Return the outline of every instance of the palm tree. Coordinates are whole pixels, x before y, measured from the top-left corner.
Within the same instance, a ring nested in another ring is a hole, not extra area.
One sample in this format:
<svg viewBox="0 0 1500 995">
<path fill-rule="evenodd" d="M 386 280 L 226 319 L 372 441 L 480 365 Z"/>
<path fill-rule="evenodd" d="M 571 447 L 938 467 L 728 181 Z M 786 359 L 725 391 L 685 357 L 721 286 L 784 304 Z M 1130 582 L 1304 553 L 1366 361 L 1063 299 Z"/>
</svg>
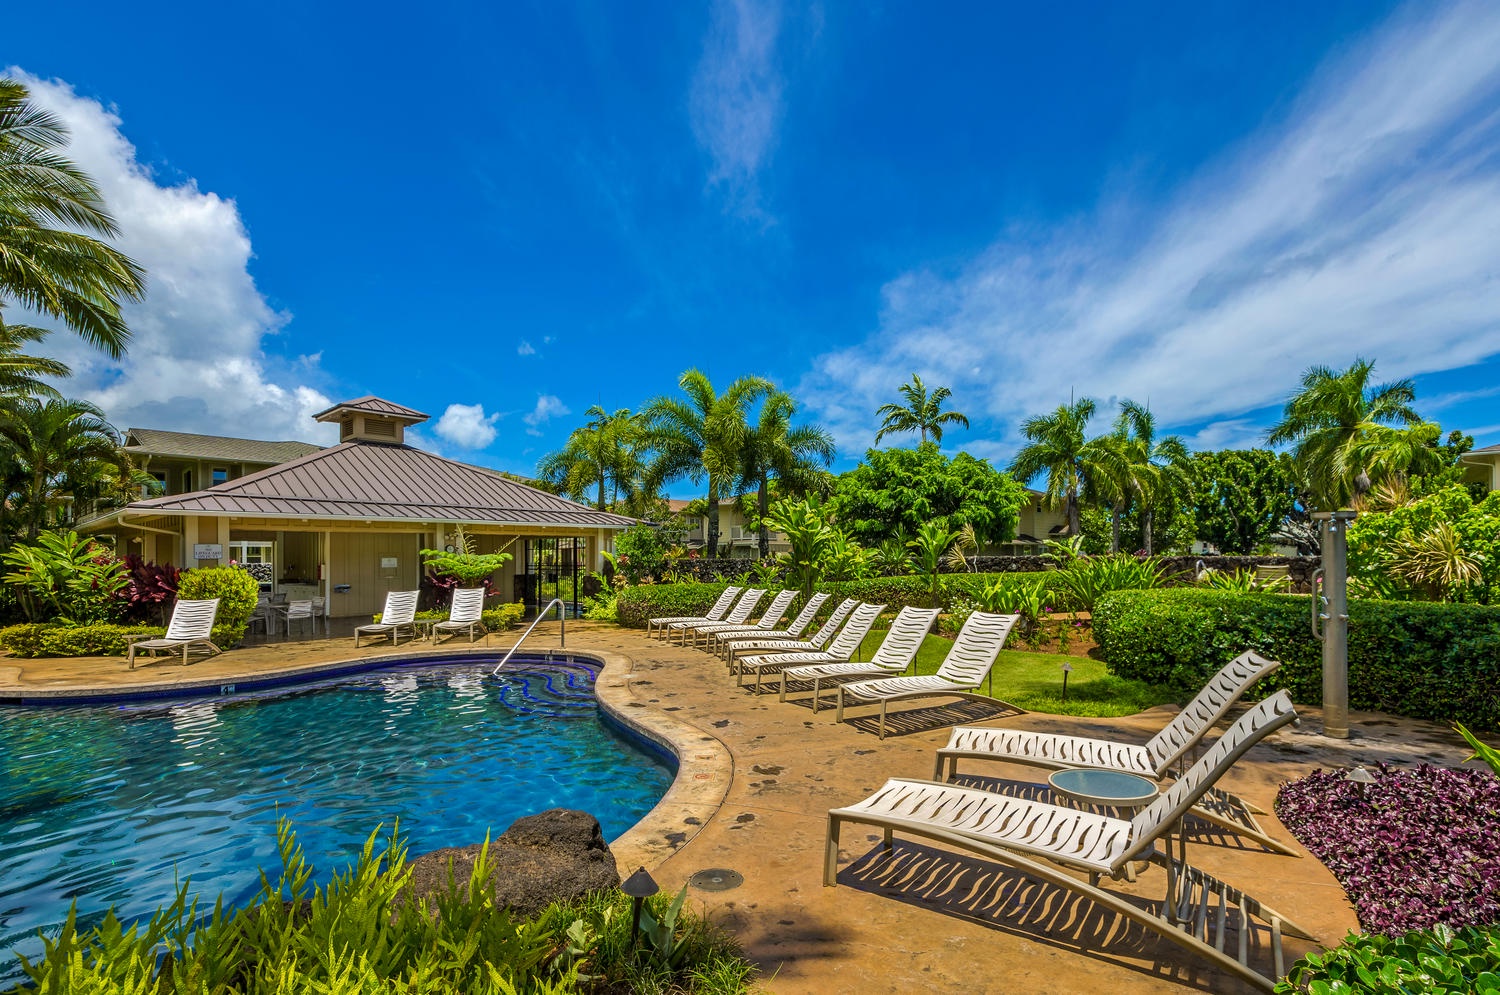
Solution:
<svg viewBox="0 0 1500 995">
<path fill-rule="evenodd" d="M 15 395 L 60 397 L 57 391 L 40 378 L 45 376 L 66 377 L 72 375 L 69 367 L 54 359 L 26 355 L 20 351 L 26 342 L 40 342 L 47 334 L 47 330 L 28 325 L 6 324 L 0 321 L 0 395 Z"/>
<path fill-rule="evenodd" d="M 965 428 L 969 428 L 969 419 L 957 411 L 941 412 L 942 403 L 952 395 L 947 386 L 938 387 L 929 394 L 920 376 L 914 373 L 909 383 L 902 384 L 899 389 L 905 400 L 904 405 L 884 404 L 876 412 L 884 420 L 874 440 L 877 445 L 886 434 L 918 431 L 924 444 L 930 434 L 934 442 L 940 444 L 944 424 L 960 424 Z"/>
<path fill-rule="evenodd" d="M 1116 423 L 1116 436 L 1120 443 L 1118 451 L 1128 472 L 1124 475 L 1132 497 L 1139 502 L 1143 544 L 1147 554 L 1153 553 L 1153 526 L 1155 509 L 1188 487 L 1187 469 L 1190 455 L 1180 436 L 1171 435 L 1157 440 L 1155 417 L 1146 407 L 1128 399 L 1121 402 L 1121 411 Z"/>
<path fill-rule="evenodd" d="M 134 471 L 128 455 L 120 447 L 120 437 L 98 408 L 84 401 L 26 398 L 13 399 L 0 413 L 0 439 L 12 468 L 27 538 L 33 541 L 45 524 L 50 505 L 62 491 L 65 479 L 81 479 L 92 475 L 90 464 L 111 464 L 121 476 L 129 476 Z"/>
<path fill-rule="evenodd" d="M 711 559 L 717 555 L 720 500 L 740 477 L 748 434 L 748 412 L 755 401 L 774 392 L 773 384 L 761 377 L 749 376 L 738 378 L 721 393 L 717 393 L 707 376 L 697 369 L 688 369 L 677 381 L 685 398 L 657 397 L 644 408 L 645 442 L 654 453 L 645 481 L 653 489 L 672 479 L 689 478 L 696 483 L 707 476 L 707 502 L 708 520 L 707 554 Z"/>
<path fill-rule="evenodd" d="M 1340 509 L 1372 486 L 1369 470 L 1375 461 L 1369 443 L 1384 426 L 1421 424 L 1422 420 L 1412 408 L 1416 392 L 1410 378 L 1372 386 L 1370 380 L 1375 363 L 1360 358 L 1346 370 L 1335 371 L 1323 366 L 1310 367 L 1303 375 L 1300 390 L 1289 399 L 1280 422 L 1268 432 L 1267 441 L 1273 445 L 1292 443 L 1292 453 L 1313 501 L 1326 510 Z"/>
<path fill-rule="evenodd" d="M 1097 408 L 1095 402 L 1090 398 L 1083 398 L 1067 405 L 1060 405 L 1052 415 L 1029 417 L 1022 425 L 1022 433 L 1029 443 L 1016 455 L 1008 470 L 1020 483 L 1027 484 L 1043 472 L 1047 475 L 1046 498 L 1049 505 L 1065 507 L 1069 536 L 1080 534 L 1079 500 L 1082 493 L 1091 488 L 1095 494 L 1108 493 L 1108 472 L 1113 458 L 1106 446 L 1097 440 L 1086 440 L 1086 429 Z"/>
<path fill-rule="evenodd" d="M 627 408 L 618 409 L 612 413 L 595 404 L 585 413 L 590 419 L 585 425 L 573 431 L 563 449 L 547 454 L 538 462 L 538 475 L 541 480 L 557 489 L 563 495 L 583 500 L 590 490 L 596 490 L 595 503 L 598 510 L 605 510 L 618 500 L 622 490 L 629 496 L 633 493 L 640 464 L 639 454 L 640 424 Z M 606 490 L 613 487 L 612 498 L 606 499 Z"/>
<path fill-rule="evenodd" d="M 13 80 L 0 79 L 0 307 L 9 299 L 60 322 L 115 359 L 122 355 L 130 334 L 118 308 L 122 299 L 139 299 L 144 293 L 144 273 L 134 261 L 88 233 L 111 237 L 118 234 L 114 219 L 106 212 L 98 189 L 87 175 L 57 150 L 67 143 L 67 130 L 57 118 L 31 103 L 25 86 Z"/>
<path fill-rule="evenodd" d="M 766 519 L 769 513 L 771 481 L 773 477 L 780 482 L 783 496 L 801 496 L 824 487 L 827 479 L 827 468 L 836 457 L 836 449 L 830 434 L 819 425 L 790 426 L 791 419 L 796 411 L 796 401 L 784 391 L 774 390 L 764 399 L 757 423 L 746 435 L 742 457 L 741 484 L 756 491 L 760 559 L 769 557 L 770 529 Z"/>
</svg>

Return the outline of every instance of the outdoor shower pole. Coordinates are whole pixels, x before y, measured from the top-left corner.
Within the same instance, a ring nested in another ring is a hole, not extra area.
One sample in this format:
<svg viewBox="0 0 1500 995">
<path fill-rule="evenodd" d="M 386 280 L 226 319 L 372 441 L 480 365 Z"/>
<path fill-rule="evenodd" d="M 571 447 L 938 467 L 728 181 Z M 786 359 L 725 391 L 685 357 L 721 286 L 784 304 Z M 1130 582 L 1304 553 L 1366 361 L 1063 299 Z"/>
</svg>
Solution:
<svg viewBox="0 0 1500 995">
<path fill-rule="evenodd" d="M 1347 535 L 1347 525 L 1356 515 L 1354 511 L 1315 512 L 1312 517 L 1320 523 L 1323 611 L 1318 613 L 1318 591 L 1314 590 L 1314 612 L 1320 615 L 1323 648 L 1323 698 L 1324 736 L 1343 739 L 1348 738 L 1348 674 Z"/>
</svg>

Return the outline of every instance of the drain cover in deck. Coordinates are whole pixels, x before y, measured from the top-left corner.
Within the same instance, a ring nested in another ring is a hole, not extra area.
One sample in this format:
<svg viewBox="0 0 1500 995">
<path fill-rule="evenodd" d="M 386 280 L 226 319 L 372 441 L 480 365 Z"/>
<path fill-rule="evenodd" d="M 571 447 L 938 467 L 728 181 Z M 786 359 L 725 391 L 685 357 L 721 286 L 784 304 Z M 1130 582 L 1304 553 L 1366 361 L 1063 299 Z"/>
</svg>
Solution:
<svg viewBox="0 0 1500 995">
<path fill-rule="evenodd" d="M 699 871 L 692 875 L 688 880 L 689 885 L 698 889 L 711 892 L 720 892 L 734 889 L 740 886 L 744 880 L 742 874 L 730 869 L 712 868 Z"/>
</svg>

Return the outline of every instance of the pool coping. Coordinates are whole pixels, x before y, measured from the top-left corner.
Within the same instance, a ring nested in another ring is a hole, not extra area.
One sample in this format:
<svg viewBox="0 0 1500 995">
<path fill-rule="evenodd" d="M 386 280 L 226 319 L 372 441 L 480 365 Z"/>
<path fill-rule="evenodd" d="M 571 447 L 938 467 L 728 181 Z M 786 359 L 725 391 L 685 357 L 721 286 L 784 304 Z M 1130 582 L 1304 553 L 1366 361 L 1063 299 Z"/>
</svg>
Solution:
<svg viewBox="0 0 1500 995">
<path fill-rule="evenodd" d="M 598 663 L 601 668 L 595 682 L 595 699 L 604 717 L 676 758 L 676 776 L 656 805 L 630 828 L 609 843 L 623 878 L 638 865 L 652 870 L 698 833 L 721 808 L 733 777 L 733 760 L 728 747 L 712 734 L 637 698 L 632 683 L 635 661 L 627 655 L 600 649 L 581 650 L 542 646 L 525 656 L 580 658 Z M 132 686 L 127 689 L 101 685 L 54 688 L 25 688 L 0 684 L 0 703 L 31 707 L 72 704 L 116 704 L 175 698 L 210 698 L 278 688 L 408 664 L 460 662 L 467 658 L 498 656 L 494 648 L 456 647 L 424 652 L 406 650 L 342 660 L 313 662 L 258 672 L 243 678 L 224 676 L 206 680 L 186 675 L 179 679 Z M 478 841 L 455 840 L 451 845 L 459 846 Z"/>
</svg>

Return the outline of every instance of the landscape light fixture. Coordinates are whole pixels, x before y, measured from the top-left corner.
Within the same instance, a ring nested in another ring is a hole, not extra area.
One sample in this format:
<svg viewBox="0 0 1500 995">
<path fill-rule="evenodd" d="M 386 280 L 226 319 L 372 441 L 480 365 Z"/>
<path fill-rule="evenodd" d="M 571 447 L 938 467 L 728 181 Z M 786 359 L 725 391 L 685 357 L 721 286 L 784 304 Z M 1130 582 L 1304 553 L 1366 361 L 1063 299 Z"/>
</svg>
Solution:
<svg viewBox="0 0 1500 995">
<path fill-rule="evenodd" d="M 1063 674 L 1062 693 L 1061 698 L 1063 702 L 1067 702 L 1067 688 L 1069 675 L 1074 669 L 1070 663 L 1065 662 L 1061 665 Z"/>
<path fill-rule="evenodd" d="M 642 865 L 620 885 L 621 891 L 632 899 L 633 908 L 630 945 L 633 949 L 638 939 L 642 909 L 645 899 L 658 893 L 659 886 Z"/>
</svg>

